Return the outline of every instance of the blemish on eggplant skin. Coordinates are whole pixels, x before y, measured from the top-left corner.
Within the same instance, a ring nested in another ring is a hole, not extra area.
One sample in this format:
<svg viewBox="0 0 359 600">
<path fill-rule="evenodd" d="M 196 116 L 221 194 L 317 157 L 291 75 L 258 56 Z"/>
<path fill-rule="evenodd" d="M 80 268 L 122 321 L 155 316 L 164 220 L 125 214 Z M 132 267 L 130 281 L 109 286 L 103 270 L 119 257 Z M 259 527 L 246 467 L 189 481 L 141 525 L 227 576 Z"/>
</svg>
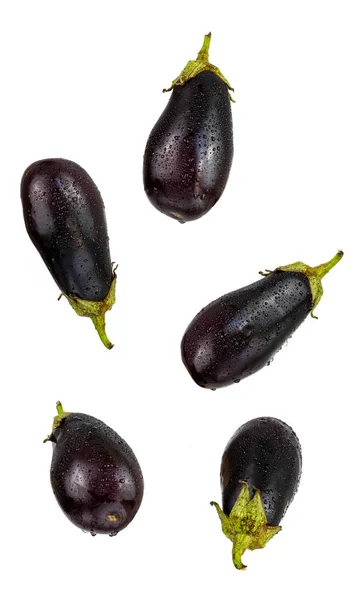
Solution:
<svg viewBox="0 0 359 600">
<path fill-rule="evenodd" d="M 119 519 L 114 515 L 110 515 L 112 514 L 108 515 L 107 514 L 107 519 L 112 522 L 115 522 Z"/>
</svg>

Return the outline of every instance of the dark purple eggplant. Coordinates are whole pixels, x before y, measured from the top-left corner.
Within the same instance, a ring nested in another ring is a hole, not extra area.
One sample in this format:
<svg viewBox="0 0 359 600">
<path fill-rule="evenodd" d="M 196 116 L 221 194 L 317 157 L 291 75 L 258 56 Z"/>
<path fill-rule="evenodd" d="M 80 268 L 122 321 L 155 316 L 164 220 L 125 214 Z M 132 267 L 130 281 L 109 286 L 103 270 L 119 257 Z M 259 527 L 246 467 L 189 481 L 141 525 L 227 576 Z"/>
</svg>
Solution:
<svg viewBox="0 0 359 600">
<path fill-rule="evenodd" d="M 165 109 L 149 135 L 144 155 L 143 174 L 145 192 L 151 202 L 158 210 L 182 223 L 200 218 L 210 210 L 222 195 L 228 179 L 233 157 L 233 130 L 229 91 L 231 87 L 218 68 L 208 62 L 208 53 L 211 36 L 210 32 L 206 37 L 196 60 L 189 62 L 167 91 L 173 91 Z"/>
<path fill-rule="evenodd" d="M 294 431 L 285 423 L 275 418 L 264 417 L 251 420 L 240 427 L 234 434 L 228 443 L 223 454 L 220 473 L 223 511 L 216 502 L 210 502 L 216 509 L 222 525 L 223 533 L 233 542 L 232 558 L 236 569 L 246 568 L 242 562 L 242 556 L 246 549 L 253 550 L 263 548 L 270 539 L 281 530 L 280 523 L 295 495 L 299 485 L 302 467 L 302 459 L 300 443 Z"/>
<path fill-rule="evenodd" d="M 54 420 L 53 430 L 46 440 L 53 441 L 53 454 L 50 473 L 52 488 L 57 501 L 65 514 L 74 525 L 93 535 L 101 533 L 113 536 L 126 527 L 134 518 L 141 504 L 144 486 L 143 478 L 140 466 L 135 455 L 129 446 L 116 432 L 99 420 L 86 414 L 64 412 L 61 403 L 57 402 L 57 415 Z"/>
<path fill-rule="evenodd" d="M 59 288 L 77 314 L 91 318 L 102 341 L 108 349 L 113 347 L 105 332 L 105 313 L 112 308 L 115 301 L 116 276 L 111 261 L 104 204 L 98 188 L 85 170 L 77 164 L 69 160 L 61 159 L 44 159 L 31 164 L 24 172 L 21 183 L 21 197 L 26 228 L 30 238 L 37 249 Z"/>
<path fill-rule="evenodd" d="M 310 313 L 314 317 L 313 311 L 318 304 L 323 293 L 321 280 L 343 256 L 343 252 L 339 251 L 331 261 L 313 268 L 298 262 L 263 273 L 263 278 L 250 285 L 223 296 L 206 306 L 192 321 L 185 332 L 181 344 L 182 359 L 191 376 L 199 386 L 214 389 L 235 383 L 257 371 L 269 363 L 287 340 Z"/>
</svg>

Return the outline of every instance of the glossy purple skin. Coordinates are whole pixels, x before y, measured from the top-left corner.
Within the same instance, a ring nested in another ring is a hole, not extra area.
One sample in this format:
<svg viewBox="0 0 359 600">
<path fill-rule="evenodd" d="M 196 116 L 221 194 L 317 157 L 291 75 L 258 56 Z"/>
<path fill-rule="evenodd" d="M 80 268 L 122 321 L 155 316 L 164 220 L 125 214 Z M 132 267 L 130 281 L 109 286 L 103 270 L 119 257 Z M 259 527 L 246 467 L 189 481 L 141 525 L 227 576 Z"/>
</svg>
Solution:
<svg viewBox="0 0 359 600">
<path fill-rule="evenodd" d="M 248 482 L 251 497 L 254 493 L 254 488 L 259 489 L 268 524 L 274 526 L 279 525 L 298 488 L 300 480 L 302 467 L 302 459 L 300 443 L 294 431 L 285 423 L 275 418 L 267 417 L 262 417 L 247 422 L 236 431 L 227 445 L 222 458 L 221 467 L 221 480 L 223 511 L 228 516 L 242 488 L 239 480 Z"/>
<path fill-rule="evenodd" d="M 72 413 L 63 419 L 60 425 L 52 434 L 53 446 L 53 454 L 50 474 L 52 489 L 61 508 L 70 521 L 78 527 L 93 534 L 102 533 L 114 536 L 131 522 L 138 510 L 142 501 L 144 485 L 142 473 L 138 462 L 133 452 L 126 442 L 114 431 L 98 419 L 82 413 Z"/>
<path fill-rule="evenodd" d="M 269 363 L 275 354 L 310 313 L 312 306 L 312 295 L 308 279 L 304 274 L 278 270 L 250 285 L 220 297 L 199 312 L 188 326 L 181 343 L 182 360 L 194 380 L 199 386 L 215 389 L 236 383 L 254 373 Z"/>
<path fill-rule="evenodd" d="M 92 179 L 84 169 L 70 160 L 56 158 L 37 161 L 25 170 L 21 183 L 21 195 L 25 225 L 30 238 L 39 252 L 58 286 L 63 293 L 90 301 L 101 301 L 107 296 L 112 282 L 113 276 L 104 204 L 99 191 Z"/>
<path fill-rule="evenodd" d="M 153 205 L 161 212 L 182 222 L 198 219 L 209 211 L 222 195 L 228 179 L 233 157 L 233 131 L 229 92 L 225 83 L 215 74 L 206 70 L 182 85 L 175 86 L 165 109 L 152 130 L 148 139 L 144 155 L 143 174 L 145 192 Z"/>
</svg>

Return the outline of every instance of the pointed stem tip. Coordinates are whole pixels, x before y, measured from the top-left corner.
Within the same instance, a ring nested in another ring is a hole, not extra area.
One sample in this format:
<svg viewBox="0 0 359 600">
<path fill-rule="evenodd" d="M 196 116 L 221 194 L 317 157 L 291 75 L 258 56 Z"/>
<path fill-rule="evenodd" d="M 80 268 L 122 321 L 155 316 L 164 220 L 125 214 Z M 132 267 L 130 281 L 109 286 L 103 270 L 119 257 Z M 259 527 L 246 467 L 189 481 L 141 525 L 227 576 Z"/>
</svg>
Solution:
<svg viewBox="0 0 359 600">
<path fill-rule="evenodd" d="M 107 349 L 112 349 L 114 345 L 111 342 L 107 336 L 105 328 L 106 327 L 104 314 L 103 316 L 103 314 L 91 317 L 91 319 L 102 342 Z"/>
<path fill-rule="evenodd" d="M 329 261 L 318 266 L 313 268 L 317 276 L 321 279 L 340 261 L 344 254 L 342 250 L 339 250 L 333 258 Z"/>
<path fill-rule="evenodd" d="M 211 33 L 208 33 L 204 38 L 203 44 L 197 56 L 197 61 L 209 62 L 209 50 L 211 39 Z"/>
</svg>

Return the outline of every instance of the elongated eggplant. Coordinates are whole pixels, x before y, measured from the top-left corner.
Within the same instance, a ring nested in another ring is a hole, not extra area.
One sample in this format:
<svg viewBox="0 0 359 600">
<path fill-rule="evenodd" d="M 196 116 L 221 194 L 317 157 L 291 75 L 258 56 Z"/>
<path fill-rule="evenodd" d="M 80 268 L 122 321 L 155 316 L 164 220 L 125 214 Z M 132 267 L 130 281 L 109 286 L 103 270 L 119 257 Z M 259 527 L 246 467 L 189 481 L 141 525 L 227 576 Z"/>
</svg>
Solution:
<svg viewBox="0 0 359 600">
<path fill-rule="evenodd" d="M 53 441 L 53 452 L 50 475 L 52 488 L 57 501 L 65 514 L 74 525 L 93 535 L 101 533 L 113 536 L 123 529 L 132 521 L 138 510 L 142 501 L 144 485 L 140 466 L 135 455 L 129 446 L 116 432 L 99 420 L 86 414 L 64 412 L 61 403 L 57 402 L 57 414 L 54 420 L 52 433 L 44 441 Z"/>
<path fill-rule="evenodd" d="M 226 446 L 222 459 L 220 473 L 223 511 L 216 502 L 210 502 L 216 509 L 222 525 L 223 533 L 233 542 L 232 558 L 236 569 L 246 568 L 242 562 L 242 555 L 246 549 L 253 550 L 263 548 L 270 539 L 281 530 L 280 523 L 299 486 L 302 466 L 302 459 L 300 443 L 293 430 L 285 423 L 275 418 L 264 417 L 254 419 L 241 426 L 234 434 Z"/>
<path fill-rule="evenodd" d="M 331 261 L 313 268 L 301 262 L 297 262 L 271 271 L 259 272 L 265 277 L 250 285 L 225 295 L 214 301 L 199 312 L 189 325 L 183 337 L 181 344 L 182 359 L 191 376 L 199 386 L 214 389 L 235 383 L 257 371 L 269 363 L 287 340 L 310 313 L 314 317 L 313 311 L 318 304 L 323 293 L 321 280 L 342 257 L 344 252 L 339 251 Z"/>
<path fill-rule="evenodd" d="M 72 161 L 63 159 L 44 159 L 31 164 L 24 172 L 21 183 L 21 197 L 26 228 L 30 238 L 37 249 L 59 288 L 77 314 L 91 318 L 104 345 L 109 349 L 113 346 L 106 335 L 105 326 L 105 313 L 112 308 L 115 301 L 116 276 L 111 262 L 104 204 L 99 191 L 92 179 L 84 169 Z"/>
<path fill-rule="evenodd" d="M 181 222 L 195 220 L 207 213 L 221 197 L 229 177 L 233 156 L 233 130 L 229 91 L 231 87 L 218 68 L 208 62 L 208 53 L 211 36 L 210 32 L 205 39 L 196 61 L 189 61 L 179 77 L 174 80 L 170 88 L 164 92 L 173 90 L 167 106 L 152 130 L 148 139 L 144 155 L 143 174 L 145 191 L 152 204 L 161 212 Z"/>
</svg>

